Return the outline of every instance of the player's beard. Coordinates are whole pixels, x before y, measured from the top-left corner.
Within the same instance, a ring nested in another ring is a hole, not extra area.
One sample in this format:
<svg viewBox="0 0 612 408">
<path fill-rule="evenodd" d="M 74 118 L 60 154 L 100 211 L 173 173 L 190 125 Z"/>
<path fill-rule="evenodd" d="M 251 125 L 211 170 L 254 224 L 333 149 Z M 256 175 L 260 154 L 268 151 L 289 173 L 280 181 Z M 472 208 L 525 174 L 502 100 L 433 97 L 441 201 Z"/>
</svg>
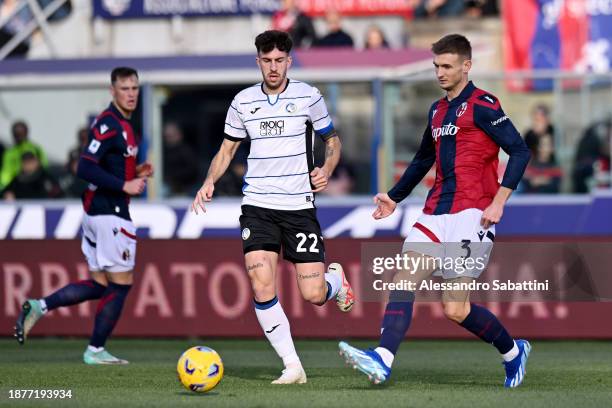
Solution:
<svg viewBox="0 0 612 408">
<path fill-rule="evenodd" d="M 277 73 L 279 77 L 279 81 L 275 84 L 270 81 L 268 77 L 269 76 L 264 76 L 264 82 L 266 86 L 267 89 L 271 91 L 275 91 L 279 89 L 285 82 L 286 77 L 286 73 L 280 74 L 282 73 Z"/>
</svg>

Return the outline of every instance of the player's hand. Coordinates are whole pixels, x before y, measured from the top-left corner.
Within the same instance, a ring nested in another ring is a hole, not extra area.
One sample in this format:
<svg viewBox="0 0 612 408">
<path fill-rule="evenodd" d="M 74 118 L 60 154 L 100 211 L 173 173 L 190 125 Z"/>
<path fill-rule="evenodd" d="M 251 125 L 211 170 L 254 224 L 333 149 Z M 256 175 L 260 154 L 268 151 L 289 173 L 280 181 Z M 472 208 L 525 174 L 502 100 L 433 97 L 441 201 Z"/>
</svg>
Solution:
<svg viewBox="0 0 612 408">
<path fill-rule="evenodd" d="M 372 215 L 374 219 L 378 220 L 386 217 L 392 214 L 395 210 L 398 204 L 390 198 L 387 193 L 378 193 L 374 198 L 374 203 L 378 206 Z"/>
<path fill-rule="evenodd" d="M 123 186 L 123 190 L 127 195 L 133 196 L 140 195 L 144 190 L 146 186 L 146 179 L 142 178 L 136 178 L 125 182 Z"/>
<path fill-rule="evenodd" d="M 154 173 L 153 165 L 150 163 L 146 162 L 141 164 L 136 167 L 136 176 L 140 178 L 145 178 L 152 177 Z"/>
<path fill-rule="evenodd" d="M 323 190 L 327 187 L 329 176 L 327 172 L 323 168 L 315 167 L 310 174 L 311 183 L 314 187 L 313 192 L 319 192 Z"/>
<path fill-rule="evenodd" d="M 484 210 L 481 219 L 481 224 L 484 229 L 488 229 L 492 225 L 497 224 L 500 220 L 502 216 L 503 212 L 503 205 L 499 204 L 494 201 Z"/>
<path fill-rule="evenodd" d="M 205 182 L 203 186 L 198 191 L 195 198 L 192 203 L 191 207 L 191 211 L 192 211 L 198 214 L 198 208 L 200 208 L 203 212 L 207 212 L 204 203 L 211 202 L 214 190 L 214 183 Z"/>
</svg>

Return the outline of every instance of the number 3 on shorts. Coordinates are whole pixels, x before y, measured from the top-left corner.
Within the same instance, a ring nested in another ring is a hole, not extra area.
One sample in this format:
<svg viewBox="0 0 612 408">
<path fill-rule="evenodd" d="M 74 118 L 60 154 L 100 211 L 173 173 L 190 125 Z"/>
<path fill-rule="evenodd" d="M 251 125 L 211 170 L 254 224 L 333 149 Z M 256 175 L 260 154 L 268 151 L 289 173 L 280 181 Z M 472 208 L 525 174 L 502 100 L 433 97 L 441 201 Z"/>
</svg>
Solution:
<svg viewBox="0 0 612 408">
<path fill-rule="evenodd" d="M 319 249 L 316 248 L 318 241 L 318 236 L 314 233 L 309 234 L 308 236 L 304 233 L 297 233 L 295 238 L 301 239 L 296 248 L 296 252 L 301 253 L 308 252 L 315 253 L 319 253 Z M 312 243 L 308 251 L 304 246 L 308 238 L 312 239 Z"/>
</svg>

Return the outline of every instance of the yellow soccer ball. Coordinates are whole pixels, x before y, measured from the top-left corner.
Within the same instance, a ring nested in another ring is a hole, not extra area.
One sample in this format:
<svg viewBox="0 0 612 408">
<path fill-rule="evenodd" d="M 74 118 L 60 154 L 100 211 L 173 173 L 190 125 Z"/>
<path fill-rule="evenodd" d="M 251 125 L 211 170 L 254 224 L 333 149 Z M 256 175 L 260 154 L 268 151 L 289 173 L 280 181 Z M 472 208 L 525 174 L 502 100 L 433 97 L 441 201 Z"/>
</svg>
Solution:
<svg viewBox="0 0 612 408">
<path fill-rule="evenodd" d="M 209 347 L 201 346 L 197 346 L 189 349 L 184 352 L 178 360 L 177 369 L 179 379 L 183 386 L 189 390 L 196 392 L 206 392 L 211 390 L 219 383 L 223 376 L 224 368 L 221 358 L 218 353 Z"/>
</svg>

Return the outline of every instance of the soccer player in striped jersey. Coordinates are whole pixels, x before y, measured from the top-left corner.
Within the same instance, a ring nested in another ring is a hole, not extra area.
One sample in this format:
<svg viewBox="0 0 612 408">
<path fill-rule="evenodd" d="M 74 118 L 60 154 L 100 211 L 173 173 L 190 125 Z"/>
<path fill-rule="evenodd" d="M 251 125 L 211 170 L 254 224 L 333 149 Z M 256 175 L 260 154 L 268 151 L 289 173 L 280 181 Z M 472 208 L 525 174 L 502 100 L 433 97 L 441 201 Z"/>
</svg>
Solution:
<svg viewBox="0 0 612 408">
<path fill-rule="evenodd" d="M 325 272 L 325 250 L 321 230 L 314 205 L 315 193 L 325 189 L 329 178 L 339 161 L 341 144 L 321 94 L 315 87 L 287 77 L 287 71 L 291 64 L 292 41 L 286 32 L 270 30 L 256 36 L 257 63 L 262 73 L 263 81 L 239 92 L 229 106 L 225 127 L 225 138 L 208 171 L 205 181 L 193 201 L 192 210 L 196 212 L 212 199 L 215 183 L 225 172 L 241 141 L 248 137 L 252 142 L 247 160 L 248 168 L 244 180 L 242 213 L 240 220 L 246 267 L 252 284 L 256 316 L 267 338 L 285 365 L 282 375 L 271 383 L 276 384 L 305 383 L 307 379 L 293 343 L 289 322 L 276 295 L 275 278 L 279 254 L 282 247 L 284 258 L 295 264 L 298 286 L 304 299 L 316 305 L 321 305 L 334 298 L 341 311 L 348 312 L 354 303 L 354 295 L 341 266 L 336 263 L 330 264 Z M 324 140 L 326 147 L 324 165 L 315 168 L 313 160 L 313 145 L 315 133 Z"/>
<path fill-rule="evenodd" d="M 435 182 L 427 197 L 424 210 L 405 240 L 403 251 L 413 258 L 443 259 L 449 256 L 484 260 L 480 266 L 461 271 L 444 269 L 434 262 L 423 262 L 418 270 L 397 272 L 393 281 L 405 280 L 417 284 L 435 272 L 447 281 L 468 284 L 481 274 L 489 258 L 495 235 L 495 224 L 500 221 L 505 203 L 521 179 L 530 157 L 529 151 L 520 135 L 503 111 L 497 98 L 491 94 L 475 87 L 467 78 L 471 65 L 471 45 L 463 35 L 452 34 L 442 38 L 432 46 L 435 70 L 439 85 L 446 93 L 445 97 L 433 103 L 429 111 L 428 121 L 419 150 L 400 180 L 388 193 L 380 193 L 375 198 L 377 208 L 372 216 L 376 219 L 384 218 L 393 213 L 398 203 L 408 196 L 435 163 L 436 171 Z M 525 340 L 514 340 L 496 317 L 483 306 L 469 303 L 469 290 L 448 290 L 443 292 L 442 301 L 446 317 L 494 346 L 501 354 L 506 372 L 505 387 L 517 387 L 523 380 L 531 345 Z M 411 291 L 393 290 L 390 294 L 383 321 L 379 346 L 372 350 L 359 350 L 342 341 L 339 345 L 341 354 L 348 363 L 366 374 L 373 383 L 381 383 L 389 378 L 394 357 L 410 325 L 415 294 Z M 510 157 L 500 186 L 497 171 L 500 146 Z"/>
<path fill-rule="evenodd" d="M 92 336 L 83 357 L 85 364 L 127 364 L 127 361 L 111 355 L 105 348 L 106 340 L 111 334 L 121 314 L 125 300 L 132 286 L 136 251 L 135 227 L 132 222 L 129 211 L 130 197 L 140 194 L 144 190 L 147 178 L 153 175 L 153 168 L 148 162 L 137 166 L 138 141 L 130 123 L 131 115 L 136 110 L 139 91 L 138 72 L 131 67 L 117 67 L 111 73 L 111 85 L 112 103 L 96 119 L 89 131 L 89 141 L 80 158 L 77 174 L 90 184 L 83 196 L 84 217 L 81 247 L 87 261 L 92 278 L 72 283 L 41 299 L 29 299 L 24 303 L 15 328 L 15 335 L 20 344 L 24 343 L 34 324 L 49 311 L 62 307 L 99 299 Z"/>
</svg>

